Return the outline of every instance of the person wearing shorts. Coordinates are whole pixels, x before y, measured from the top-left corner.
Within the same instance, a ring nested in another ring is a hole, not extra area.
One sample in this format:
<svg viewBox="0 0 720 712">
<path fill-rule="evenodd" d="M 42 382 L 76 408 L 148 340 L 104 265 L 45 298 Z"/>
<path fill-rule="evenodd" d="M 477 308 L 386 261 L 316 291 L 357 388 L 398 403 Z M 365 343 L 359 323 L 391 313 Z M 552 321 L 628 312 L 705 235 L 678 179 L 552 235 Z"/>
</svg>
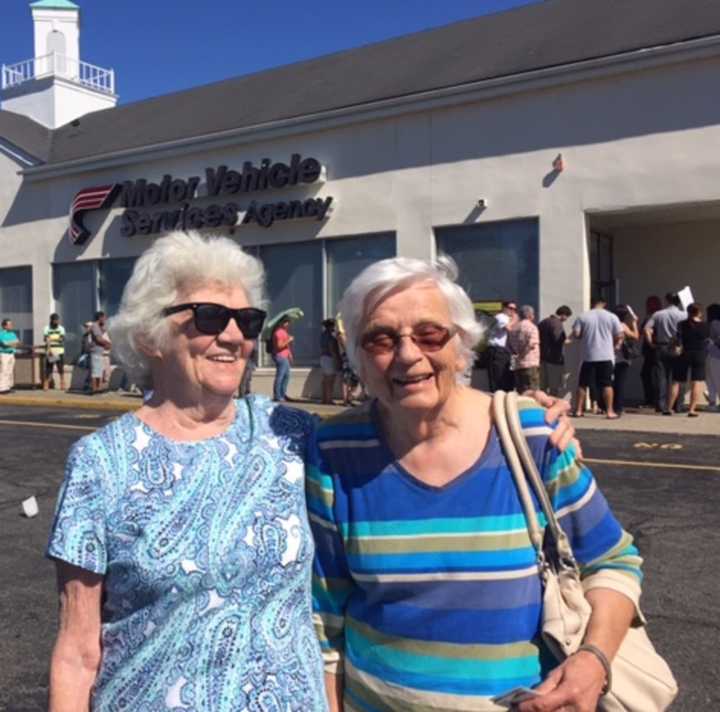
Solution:
<svg viewBox="0 0 720 712">
<path fill-rule="evenodd" d="M 613 380 L 614 362 L 610 360 L 602 361 L 584 361 L 581 366 L 579 377 L 579 387 L 593 392 L 602 393 L 604 389 L 613 387 Z"/>
<path fill-rule="evenodd" d="M 55 370 L 59 377 L 59 386 L 61 390 L 65 390 L 64 360 L 65 349 L 64 345 L 66 333 L 65 329 L 60 323 L 60 319 L 57 313 L 50 314 L 49 325 L 45 327 L 43 333 L 46 350 L 45 357 L 45 366 L 43 384 L 43 389 L 47 390 L 52 382 L 53 371 Z"/>
<path fill-rule="evenodd" d="M 613 389 L 613 376 L 615 352 L 622 342 L 623 338 L 622 324 L 616 315 L 606 310 L 606 302 L 602 297 L 592 298 L 592 308 L 578 317 L 573 327 L 573 337 L 581 342 L 583 358 L 579 379 L 574 415 L 581 418 L 584 413 L 585 400 L 588 389 L 594 390 L 603 397 L 607 419 L 615 419 L 619 417 L 613 409 L 614 394 Z"/>
<path fill-rule="evenodd" d="M 672 413 L 678 399 L 680 390 L 680 384 L 687 382 L 689 377 L 691 383 L 690 398 L 688 417 L 698 417 L 697 408 L 703 388 L 703 384 L 706 378 L 706 369 L 707 347 L 710 333 L 708 324 L 703 318 L 703 307 L 696 302 L 687 306 L 688 320 L 680 322 L 678 330 L 678 342 L 683 352 L 674 361 L 672 371 L 672 380 L 669 405 L 669 412 Z"/>
<path fill-rule="evenodd" d="M 107 353 L 111 346 L 110 339 L 107 332 L 106 321 L 106 315 L 102 310 L 95 313 L 95 320 L 91 326 L 90 331 L 92 338 L 92 344 L 90 352 L 90 372 L 92 388 L 92 393 L 96 393 L 100 392 L 102 386 L 105 381 L 108 370 L 108 362 Z"/>
</svg>

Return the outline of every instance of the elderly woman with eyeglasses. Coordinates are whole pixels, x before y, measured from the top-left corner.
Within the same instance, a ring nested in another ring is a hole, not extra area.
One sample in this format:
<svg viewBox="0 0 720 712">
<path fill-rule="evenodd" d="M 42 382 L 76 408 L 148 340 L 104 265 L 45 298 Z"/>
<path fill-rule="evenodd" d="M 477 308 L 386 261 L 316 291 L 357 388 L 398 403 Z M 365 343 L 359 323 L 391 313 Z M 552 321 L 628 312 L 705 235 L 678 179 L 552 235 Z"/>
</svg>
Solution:
<svg viewBox="0 0 720 712">
<path fill-rule="evenodd" d="M 311 448 L 308 472 L 308 509 L 316 543 L 313 591 L 316 625 L 324 653 L 330 710 L 410 711 L 501 710 L 491 699 L 520 687 L 536 688 L 537 695 L 512 708 L 522 712 L 593 711 L 607 681 L 606 669 L 637 612 L 641 561 L 632 540 L 615 519 L 589 471 L 578 460 L 575 446 L 561 454 L 553 445 L 543 412 L 533 401 L 522 400 L 521 421 L 563 527 L 571 539 L 593 611 L 582 650 L 558 665 L 540 640 L 541 582 L 520 499 L 493 424 L 490 396 L 458 383 L 480 334 L 469 298 L 455 282 L 457 268 L 445 257 L 432 264 L 402 257 L 374 263 L 354 280 L 339 306 L 347 334 L 348 352 L 373 399 L 367 406 L 336 417 L 320 425 Z"/>
<path fill-rule="evenodd" d="M 310 570 L 314 550 L 305 508 L 303 460 L 312 417 L 257 397 L 233 399 L 263 322 L 263 266 L 228 239 L 177 233 L 158 240 L 138 261 L 124 292 L 120 312 L 110 325 L 114 349 L 134 382 L 155 388 L 152 397 L 140 409 L 81 439 L 70 452 L 47 553 L 57 564 L 60 593 L 60 627 L 51 662 L 50 710 L 209 711 L 263 710 L 323 712 L 326 707 L 320 651 L 311 621 Z"/>
</svg>

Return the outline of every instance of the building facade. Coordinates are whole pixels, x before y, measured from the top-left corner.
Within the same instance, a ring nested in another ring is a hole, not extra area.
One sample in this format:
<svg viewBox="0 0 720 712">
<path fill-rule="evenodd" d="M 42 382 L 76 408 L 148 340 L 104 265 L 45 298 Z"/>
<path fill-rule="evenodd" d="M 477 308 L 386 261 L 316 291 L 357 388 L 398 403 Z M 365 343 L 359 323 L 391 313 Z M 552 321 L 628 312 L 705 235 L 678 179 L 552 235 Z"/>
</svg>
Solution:
<svg viewBox="0 0 720 712">
<path fill-rule="evenodd" d="M 720 302 L 720 106 L 715 88 L 720 71 L 720 9 L 702 0 L 664 2 L 660 13 L 650 0 L 605 3 L 601 8 L 566 0 L 548 2 L 186 92 L 92 113 L 54 130 L 5 110 L 0 115 L 0 312 L 14 318 L 25 339 L 37 342 L 50 312 L 59 311 L 68 330 L 70 351 L 77 347 L 81 325 L 97 307 L 114 313 L 135 259 L 172 225 L 226 235 L 260 257 L 267 268 L 271 313 L 295 305 L 306 313 L 295 329 L 298 366 L 309 369 L 318 362 L 320 321 L 334 314 L 344 287 L 368 263 L 395 254 L 427 258 L 443 252 L 457 259 L 463 285 L 476 303 L 510 298 L 533 305 L 543 317 L 564 303 L 580 313 L 597 291 L 642 313 L 647 296 L 691 286 L 697 302 Z M 383 70 L 395 56 L 406 57 L 408 66 L 384 78 Z M 487 47 L 488 38 L 504 33 L 503 46 Z M 432 58 L 451 57 L 439 70 Z M 321 76 L 326 86 L 314 89 L 313 78 Z"/>
</svg>

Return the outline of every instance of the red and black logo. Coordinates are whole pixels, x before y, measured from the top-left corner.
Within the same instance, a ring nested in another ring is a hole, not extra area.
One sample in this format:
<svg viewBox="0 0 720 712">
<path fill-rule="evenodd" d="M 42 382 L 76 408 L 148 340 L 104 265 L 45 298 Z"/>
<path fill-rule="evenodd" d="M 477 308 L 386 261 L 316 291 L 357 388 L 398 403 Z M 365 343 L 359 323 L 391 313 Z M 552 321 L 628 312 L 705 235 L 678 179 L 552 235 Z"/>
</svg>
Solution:
<svg viewBox="0 0 720 712">
<path fill-rule="evenodd" d="M 110 185 L 100 186 L 84 189 L 77 193 L 70 206 L 70 213 L 69 236 L 73 243 L 79 245 L 84 244 L 91 235 L 90 231 L 86 228 L 83 222 L 84 212 L 107 208 L 111 206 L 121 187 L 120 183 Z"/>
</svg>

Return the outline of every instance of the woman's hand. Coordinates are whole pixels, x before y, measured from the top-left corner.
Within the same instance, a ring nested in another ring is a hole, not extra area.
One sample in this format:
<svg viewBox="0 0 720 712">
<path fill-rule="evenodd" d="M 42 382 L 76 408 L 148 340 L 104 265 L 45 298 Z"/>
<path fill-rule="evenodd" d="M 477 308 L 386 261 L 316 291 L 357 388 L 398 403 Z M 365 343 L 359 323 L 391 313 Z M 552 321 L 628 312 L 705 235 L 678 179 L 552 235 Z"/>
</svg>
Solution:
<svg viewBox="0 0 720 712">
<path fill-rule="evenodd" d="M 575 437 L 575 429 L 567 415 L 570 410 L 570 403 L 563 399 L 551 397 L 541 390 L 536 390 L 525 393 L 547 409 L 545 418 L 548 425 L 558 425 L 549 437 L 550 444 L 562 452 L 564 452 L 570 444 L 574 445 L 578 459 L 582 459 L 583 455 L 580 443 Z"/>
<path fill-rule="evenodd" d="M 544 682 L 535 689 L 541 695 L 516 706 L 517 712 L 594 712 L 606 681 L 605 671 L 601 663 L 594 654 L 586 651 L 580 651 L 567 659 L 546 678 Z"/>
<path fill-rule="evenodd" d="M 524 702 L 516 707 L 517 712 L 595 712 L 598 700 L 607 681 L 605 669 L 599 659 L 593 652 L 581 650 L 568 658 L 545 679 L 536 689 L 540 696 Z M 614 590 L 597 587 L 587 592 L 586 597 L 592 608 L 584 643 L 598 648 L 610 662 L 619 648 L 636 613 L 635 603 L 624 595 Z"/>
</svg>

